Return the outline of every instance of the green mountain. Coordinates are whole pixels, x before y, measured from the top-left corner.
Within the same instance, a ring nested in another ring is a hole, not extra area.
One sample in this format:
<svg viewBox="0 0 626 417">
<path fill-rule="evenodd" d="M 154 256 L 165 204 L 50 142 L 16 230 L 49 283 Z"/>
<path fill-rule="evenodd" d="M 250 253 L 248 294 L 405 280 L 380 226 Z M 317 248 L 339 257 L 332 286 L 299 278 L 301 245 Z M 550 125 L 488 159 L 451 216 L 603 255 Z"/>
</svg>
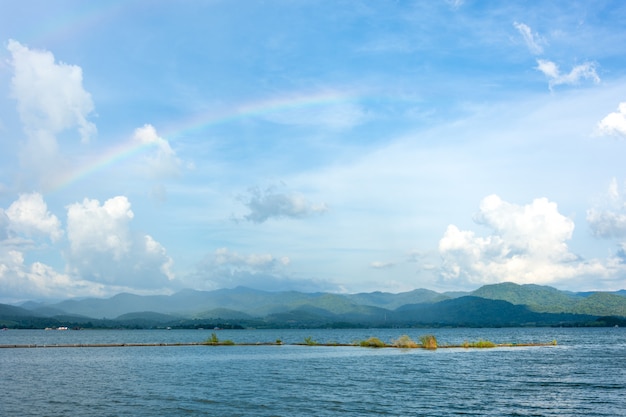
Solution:
<svg viewBox="0 0 626 417">
<path fill-rule="evenodd" d="M 168 296 L 144 296 L 122 293 L 107 299 L 95 299 L 67 300 L 56 304 L 24 303 L 29 309 L 0 304 L 0 325 L 10 327 L 50 327 L 58 325 L 94 327 L 176 327 L 239 326 L 262 327 L 421 326 L 505 326 L 605 324 L 620 323 L 626 319 L 626 291 L 577 293 L 562 291 L 548 286 L 501 283 L 482 287 L 470 293 L 456 292 L 440 293 L 422 289 L 397 294 L 380 292 L 352 294 L 304 293 L 295 291 L 269 292 L 242 287 L 212 291 L 184 290 Z"/>
<path fill-rule="evenodd" d="M 449 298 L 454 298 L 426 289 L 416 289 L 416 290 L 396 294 L 383 292 L 362 293 L 346 295 L 347 298 L 355 303 L 388 309 L 395 309 L 403 305 L 424 303 L 440 301 Z"/>
<path fill-rule="evenodd" d="M 393 319 L 397 322 L 412 325 L 416 324 L 446 326 L 469 326 L 492 327 L 565 325 L 573 323 L 579 323 L 592 322 L 597 317 L 584 315 L 566 314 L 542 313 L 534 311 L 523 305 L 517 305 L 501 300 L 494 300 L 473 296 L 464 296 L 462 297 L 443 301 L 433 304 L 421 304 L 404 306 L 396 310 Z"/>
<path fill-rule="evenodd" d="M 626 297 L 624 296 L 611 293 L 600 292 L 596 292 L 585 298 L 578 301 L 571 311 L 580 314 L 589 314 L 605 316 L 617 316 L 626 317 Z"/>
<path fill-rule="evenodd" d="M 472 292 L 471 295 L 487 299 L 508 301 L 513 304 L 526 306 L 534 312 L 586 314 L 598 316 L 626 316 L 626 297 L 622 296 L 620 292 L 610 293 L 601 292 L 575 293 L 561 291 L 552 287 L 532 284 L 521 285 L 513 283 L 499 283 L 501 284 L 486 285 Z"/>
</svg>

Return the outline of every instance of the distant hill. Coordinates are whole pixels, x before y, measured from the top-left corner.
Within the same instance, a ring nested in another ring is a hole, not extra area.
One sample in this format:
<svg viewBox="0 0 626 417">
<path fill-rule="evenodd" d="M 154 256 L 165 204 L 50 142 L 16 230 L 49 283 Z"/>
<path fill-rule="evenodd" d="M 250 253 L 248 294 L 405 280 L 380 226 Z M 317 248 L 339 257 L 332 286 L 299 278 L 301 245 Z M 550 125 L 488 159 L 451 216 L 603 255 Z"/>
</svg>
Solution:
<svg viewBox="0 0 626 417">
<path fill-rule="evenodd" d="M 445 300 L 435 304 L 421 304 L 404 306 L 396 310 L 394 320 L 408 324 L 416 324 L 447 326 L 480 326 L 489 327 L 561 325 L 571 323 L 580 323 L 592 321 L 597 317 L 568 314 L 541 313 L 530 310 L 527 306 L 517 305 L 501 300 L 492 300 L 474 296 L 465 296 L 458 298 Z"/>
<path fill-rule="evenodd" d="M 604 292 L 597 292 L 575 293 L 561 291 L 552 287 L 530 284 L 522 285 L 511 283 L 499 283 L 501 284 L 486 285 L 472 292 L 473 296 L 489 299 L 507 301 L 513 304 L 526 306 L 530 309 L 537 312 L 586 314 L 600 316 L 626 316 L 626 297 L 619 294 L 626 294 L 623 290 L 612 293 Z"/>
<path fill-rule="evenodd" d="M 4 304 L 0 304 L 0 317 L 18 317 L 31 316 L 34 314 L 28 310 L 20 307 L 9 305 Z"/>
<path fill-rule="evenodd" d="M 578 301 L 571 311 L 581 314 L 589 314 L 607 316 L 619 316 L 626 317 L 626 297 L 614 293 L 596 292 Z"/>
<path fill-rule="evenodd" d="M 305 293 L 295 291 L 271 292 L 242 287 L 212 291 L 184 290 L 171 295 L 144 296 L 122 293 L 106 299 L 91 298 L 48 304 L 28 302 L 23 304 L 25 308 L 0 304 L 0 325 L 11 327 L 44 327 L 64 323 L 69 326 L 146 328 L 159 327 L 247 326 L 251 327 L 398 326 L 500 326 L 590 325 L 621 323 L 626 317 L 626 291 L 578 293 L 563 291 L 548 286 L 502 283 L 484 286 L 472 292 L 450 292 L 442 293 L 421 289 L 396 294 L 381 292 L 351 294 Z"/>
<path fill-rule="evenodd" d="M 194 318 L 199 320 L 204 319 L 231 320 L 249 320 L 254 318 L 248 314 L 235 310 L 224 308 L 214 308 L 216 309 L 209 310 L 205 312 L 200 313 L 194 316 Z"/>
<path fill-rule="evenodd" d="M 545 312 L 562 312 L 570 310 L 576 303 L 578 299 L 583 298 L 573 294 L 571 295 L 548 286 L 543 286 L 532 284 L 523 285 L 507 282 L 503 283 L 483 286 L 471 293 L 474 296 L 488 299 L 503 300 L 518 305 L 525 305 L 536 311 Z"/>
<path fill-rule="evenodd" d="M 383 292 L 362 293 L 346 295 L 347 298 L 355 303 L 388 309 L 395 309 L 403 305 L 433 302 L 440 301 L 451 297 L 426 289 L 416 289 L 416 290 L 396 294 Z"/>
</svg>

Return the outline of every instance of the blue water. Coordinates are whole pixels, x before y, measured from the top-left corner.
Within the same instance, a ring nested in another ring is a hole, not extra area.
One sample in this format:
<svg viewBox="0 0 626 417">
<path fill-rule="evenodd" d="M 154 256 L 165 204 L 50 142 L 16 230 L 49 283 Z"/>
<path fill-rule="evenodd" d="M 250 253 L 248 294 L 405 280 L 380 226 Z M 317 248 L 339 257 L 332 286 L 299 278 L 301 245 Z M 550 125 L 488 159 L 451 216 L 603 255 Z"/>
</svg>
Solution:
<svg viewBox="0 0 626 417">
<path fill-rule="evenodd" d="M 548 342 L 557 339 L 558 346 L 484 349 L 438 349 L 434 351 L 316 346 L 196 346 L 0 349 L 0 390 L 3 394 L 0 409 L 1 416 L 354 416 L 380 415 L 401 416 L 626 416 L 626 328 L 588 329 L 542 329 L 384 329 L 362 330 L 274 330 L 216 331 L 220 340 L 230 339 L 237 343 L 273 342 L 280 338 L 284 343 L 300 343 L 307 337 L 320 342 L 348 343 L 374 336 L 389 342 L 405 333 L 415 340 L 425 334 L 435 334 L 441 346 L 486 338 L 497 343 Z M 214 331 L 180 330 L 164 331 L 48 331 L 10 330 L 0 332 L 0 344 L 125 343 L 186 343 L 206 340 Z"/>
</svg>

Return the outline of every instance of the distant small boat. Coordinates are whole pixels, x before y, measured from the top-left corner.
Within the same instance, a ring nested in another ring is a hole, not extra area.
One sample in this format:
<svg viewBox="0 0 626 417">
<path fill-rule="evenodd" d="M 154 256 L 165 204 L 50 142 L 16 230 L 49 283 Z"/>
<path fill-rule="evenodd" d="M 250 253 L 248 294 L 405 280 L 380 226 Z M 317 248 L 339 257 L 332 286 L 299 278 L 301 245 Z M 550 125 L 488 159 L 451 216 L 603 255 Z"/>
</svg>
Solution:
<svg viewBox="0 0 626 417">
<path fill-rule="evenodd" d="M 62 327 L 58 327 L 57 330 L 68 330 L 69 328 L 65 326 L 60 326 Z"/>
</svg>

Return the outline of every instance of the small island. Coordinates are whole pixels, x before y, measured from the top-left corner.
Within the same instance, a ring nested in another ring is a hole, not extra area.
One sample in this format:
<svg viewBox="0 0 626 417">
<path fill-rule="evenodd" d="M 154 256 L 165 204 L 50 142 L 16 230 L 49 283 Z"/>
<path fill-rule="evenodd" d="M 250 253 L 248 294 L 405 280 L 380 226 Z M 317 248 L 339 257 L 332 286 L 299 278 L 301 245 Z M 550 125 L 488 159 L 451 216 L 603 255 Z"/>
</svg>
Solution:
<svg viewBox="0 0 626 417">
<path fill-rule="evenodd" d="M 300 346 L 354 347 L 377 348 L 420 349 L 435 350 L 439 348 L 469 348 L 524 347 L 557 346 L 557 340 L 545 343 L 503 343 L 497 344 L 488 340 L 481 339 L 471 342 L 466 340 L 461 344 L 450 344 L 440 345 L 434 335 L 425 335 L 420 337 L 419 343 L 414 341 L 407 335 L 403 335 L 398 338 L 387 343 L 376 337 L 372 337 L 350 343 L 322 342 L 315 341 L 310 337 L 306 337 L 302 342 L 286 344 L 280 339 L 270 342 L 256 342 L 236 343 L 230 339 L 220 340 L 215 332 L 207 340 L 199 342 L 171 343 L 103 343 L 93 344 L 89 343 L 47 344 L 2 344 L 0 348 L 95 348 L 118 347 L 195 346 L 281 346 L 285 345 Z"/>
</svg>

